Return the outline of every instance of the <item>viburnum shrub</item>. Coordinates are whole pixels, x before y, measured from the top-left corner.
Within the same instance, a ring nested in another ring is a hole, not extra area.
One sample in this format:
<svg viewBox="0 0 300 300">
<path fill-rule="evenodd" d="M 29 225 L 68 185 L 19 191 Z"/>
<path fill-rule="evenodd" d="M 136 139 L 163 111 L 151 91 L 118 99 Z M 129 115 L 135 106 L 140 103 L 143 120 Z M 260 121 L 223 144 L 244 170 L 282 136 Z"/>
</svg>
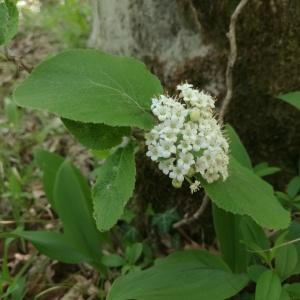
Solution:
<svg viewBox="0 0 300 300">
<path fill-rule="evenodd" d="M 37 66 L 15 90 L 13 96 L 15 102 L 22 107 L 44 110 L 57 115 L 75 138 L 89 149 L 106 151 L 107 157 L 96 173 L 96 179 L 92 186 L 70 161 L 52 153 L 40 150 L 35 153 L 35 159 L 43 174 L 43 182 L 46 195 L 51 207 L 61 219 L 63 231 L 28 231 L 20 228 L 0 236 L 20 237 L 32 242 L 40 252 L 54 259 L 68 263 L 87 263 L 106 276 L 108 268 L 124 266 L 123 273 L 113 284 L 107 299 L 114 300 L 140 299 L 147 300 L 214 300 L 227 299 L 237 294 L 242 299 L 253 299 L 252 288 L 243 290 L 250 282 L 256 283 L 255 300 L 289 299 L 300 296 L 299 283 L 286 283 L 287 278 L 300 273 L 299 244 L 300 224 L 290 220 L 290 214 L 299 208 L 299 175 L 289 184 L 287 193 L 280 192 L 274 193 L 273 187 L 261 178 L 279 170 L 264 163 L 253 167 L 250 157 L 233 128 L 227 123 L 222 130 L 215 117 L 215 101 L 209 94 L 186 83 L 177 86 L 178 95 L 170 96 L 166 94 L 158 78 L 149 72 L 143 63 L 133 58 L 112 55 L 94 49 L 78 49 L 65 51 L 47 59 Z M 124 258 L 116 254 L 108 255 L 104 249 L 106 239 L 101 232 L 110 230 L 122 216 L 127 202 L 133 195 L 136 175 L 135 154 L 143 149 L 144 142 L 147 147 L 144 159 L 150 159 L 158 163 L 158 168 L 172 179 L 173 187 L 180 188 L 184 180 L 188 181 L 192 193 L 196 193 L 201 186 L 212 203 L 212 219 L 219 245 L 220 255 L 197 249 L 175 252 L 165 258 L 157 259 L 153 266 L 142 270 L 133 266 L 139 258 L 143 250 L 143 244 L 136 244 L 126 250 Z M 0 1 L 0 43 L 7 44 L 16 32 L 17 11 L 12 0 Z M 299 108 L 299 92 L 279 97 Z M 137 136 L 132 133 L 138 128 L 143 134 Z"/>
<path fill-rule="evenodd" d="M 101 271 L 111 264 L 111 259 L 101 252 L 102 242 L 96 237 L 94 225 L 102 232 L 112 228 L 122 216 L 127 203 L 133 194 L 136 174 L 135 153 L 146 143 L 145 158 L 157 162 L 158 168 L 172 180 L 174 187 L 179 188 L 185 179 L 188 183 L 193 194 L 201 187 L 213 203 L 213 221 L 221 252 L 222 258 L 203 250 L 181 251 L 158 261 L 149 269 L 124 275 L 115 281 L 108 296 L 109 300 L 142 299 L 156 300 L 161 299 L 226 299 L 240 292 L 250 280 L 258 282 L 257 294 L 263 293 L 264 286 L 275 280 L 279 290 L 284 290 L 281 280 L 300 271 L 296 265 L 287 270 L 282 269 L 286 259 L 294 259 L 296 246 L 285 247 L 296 235 L 290 231 L 290 212 L 281 205 L 272 187 L 260 177 L 278 171 L 265 164 L 254 168 L 245 149 L 233 128 L 227 124 L 222 129 L 215 116 L 215 99 L 204 91 L 200 91 L 187 82 L 177 86 L 177 95 L 172 96 L 165 94 L 159 80 L 145 68 L 142 63 L 132 58 L 111 55 L 97 50 L 66 50 L 37 66 L 24 82 L 19 85 L 14 93 L 16 103 L 24 107 L 46 110 L 60 117 L 68 130 L 86 147 L 96 150 L 109 150 L 109 154 L 97 172 L 91 192 L 81 199 L 76 198 L 82 186 L 74 168 L 49 154 L 39 155 L 39 164 L 44 171 L 45 187 L 50 193 L 51 204 L 63 221 L 67 234 L 26 232 L 14 232 L 13 234 L 30 240 L 40 251 L 53 258 L 66 262 L 87 262 Z M 84 218 L 93 221 L 80 223 L 85 230 L 69 230 L 75 220 L 80 220 L 81 205 L 74 212 L 63 209 L 75 196 L 79 206 L 81 202 L 91 203 Z M 263 228 L 285 233 L 269 241 Z M 279 275 L 275 275 L 266 267 L 273 265 L 275 260 Z M 133 134 L 135 127 L 144 132 L 145 139 Z M 61 255 L 64 248 L 69 249 L 67 257 Z M 271 246 L 274 241 L 280 248 L 275 251 Z M 281 251 L 293 251 L 292 258 Z M 90 230 L 94 235 L 86 240 Z M 95 245 L 97 239 L 99 251 Z M 214 284 L 218 280 L 219 288 Z M 69 184 L 63 183 L 71 179 Z"/>
</svg>

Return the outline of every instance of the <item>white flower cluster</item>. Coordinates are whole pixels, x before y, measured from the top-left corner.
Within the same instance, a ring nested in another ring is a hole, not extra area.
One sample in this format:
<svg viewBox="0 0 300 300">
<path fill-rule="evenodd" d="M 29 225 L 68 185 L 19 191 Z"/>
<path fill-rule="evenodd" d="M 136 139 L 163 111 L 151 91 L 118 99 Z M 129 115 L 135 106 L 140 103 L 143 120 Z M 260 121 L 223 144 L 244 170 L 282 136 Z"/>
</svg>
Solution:
<svg viewBox="0 0 300 300">
<path fill-rule="evenodd" d="M 213 114 L 214 104 L 214 100 L 210 95 L 196 89 L 190 84 L 185 83 L 176 87 L 180 92 L 179 98 L 174 98 L 162 95 L 158 98 L 152 99 L 152 104 L 151 108 L 153 113 L 158 119 L 161 122 L 153 128 L 150 132 L 146 134 L 146 144 L 148 147 L 147 155 L 154 161 L 158 162 L 159 169 L 165 174 L 174 180 L 172 182 L 175 187 L 180 187 L 185 178 L 189 181 L 191 192 L 196 192 L 200 187 L 200 182 L 197 180 L 193 181 L 193 176 L 199 172 L 208 183 L 216 182 L 221 176 L 224 181 L 228 176 L 228 165 L 229 161 L 228 152 L 229 147 L 226 138 L 222 135 L 222 131 Z"/>
</svg>

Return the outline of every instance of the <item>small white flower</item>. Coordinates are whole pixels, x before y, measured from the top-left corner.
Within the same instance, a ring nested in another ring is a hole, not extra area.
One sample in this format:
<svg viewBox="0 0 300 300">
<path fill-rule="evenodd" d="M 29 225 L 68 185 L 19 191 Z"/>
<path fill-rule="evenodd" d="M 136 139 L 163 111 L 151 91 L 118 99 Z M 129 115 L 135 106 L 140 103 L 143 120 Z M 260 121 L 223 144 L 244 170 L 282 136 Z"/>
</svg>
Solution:
<svg viewBox="0 0 300 300">
<path fill-rule="evenodd" d="M 161 101 L 158 99 L 157 98 L 153 98 L 152 101 L 151 108 L 152 112 L 154 110 L 160 105 Z"/>
<path fill-rule="evenodd" d="M 153 113 L 157 116 L 160 121 L 163 121 L 167 119 L 170 115 L 170 108 L 169 110 L 166 106 L 162 105 L 159 105 L 161 106 L 157 106 L 153 111 Z"/>
<path fill-rule="evenodd" d="M 185 83 L 183 84 L 177 85 L 177 90 L 182 91 L 186 90 L 190 90 L 193 86 L 192 84 Z"/>
<path fill-rule="evenodd" d="M 147 156 L 151 158 L 151 160 L 155 161 L 158 160 L 159 156 L 159 151 L 157 147 L 152 145 L 149 145 L 148 147 L 148 151 L 146 153 Z"/>
<path fill-rule="evenodd" d="M 189 170 L 190 168 L 195 162 L 193 154 L 189 153 L 183 153 L 178 157 L 180 157 L 177 162 L 178 164 L 178 166 L 183 167 L 181 168 L 185 169 Z"/>
<path fill-rule="evenodd" d="M 198 135 L 195 140 L 194 139 L 192 146 L 193 144 L 193 150 L 197 152 L 198 151 L 202 149 L 206 149 L 209 145 L 206 139 L 202 136 Z"/>
<path fill-rule="evenodd" d="M 162 157 L 166 158 L 170 157 L 172 153 L 176 153 L 176 148 L 174 144 L 170 141 L 162 140 L 161 139 L 157 148 L 159 153 L 159 156 Z"/>
<path fill-rule="evenodd" d="M 185 140 L 181 140 L 180 143 L 177 148 L 181 150 L 183 152 L 181 153 L 186 153 L 190 151 L 191 149 L 192 151 L 192 145 L 190 144 L 191 143 Z"/>
<path fill-rule="evenodd" d="M 183 121 L 184 121 L 184 120 L 187 116 L 189 112 L 188 111 L 184 106 L 179 103 L 178 102 L 179 106 L 173 107 L 172 112 L 172 116 L 174 116 L 174 117 Z"/>
<path fill-rule="evenodd" d="M 200 187 L 200 182 L 198 180 L 194 180 L 196 181 L 190 185 L 190 189 L 192 194 L 198 191 L 199 191 Z"/>
<path fill-rule="evenodd" d="M 180 166 L 176 165 L 178 166 L 173 166 L 172 170 L 169 175 L 170 178 L 175 179 L 180 182 L 183 182 L 184 180 L 184 175 L 188 172 Z"/>
<path fill-rule="evenodd" d="M 175 143 L 177 140 L 177 133 L 172 130 L 173 129 L 168 128 L 164 130 L 161 136 L 161 137 L 167 141 Z"/>
<path fill-rule="evenodd" d="M 175 118 L 177 117 L 172 117 L 172 118 L 165 121 L 164 124 L 166 128 L 166 130 L 170 129 L 177 133 L 179 133 L 179 132 L 183 125 L 184 121 L 185 120 L 179 119 Z"/>
<path fill-rule="evenodd" d="M 159 134 L 155 131 L 150 131 L 150 132 L 145 134 L 146 142 L 146 144 L 147 146 L 152 145 L 156 145 L 158 141 L 159 137 Z"/>
<path fill-rule="evenodd" d="M 192 105 L 203 110 L 204 109 L 208 110 L 208 111 L 213 108 L 214 108 L 214 101 L 212 97 L 208 94 L 207 94 L 202 91 L 201 92 L 197 91 L 198 92 L 194 92 L 190 100 Z"/>
<path fill-rule="evenodd" d="M 201 173 L 201 175 L 205 174 L 205 173 L 209 166 L 205 158 L 203 157 L 199 157 L 198 159 L 197 157 L 196 164 L 196 171 L 200 173 Z"/>
<path fill-rule="evenodd" d="M 186 103 L 190 103 L 191 101 L 191 99 L 195 99 L 195 92 L 191 89 L 185 89 L 187 90 L 183 90 L 180 95 L 181 95 L 181 96 L 185 102 Z"/>
<path fill-rule="evenodd" d="M 203 176 L 209 184 L 210 183 L 211 183 L 219 179 L 220 175 L 216 172 L 212 171 L 213 172 L 205 172 L 207 173 L 203 175 Z"/>
<path fill-rule="evenodd" d="M 184 140 L 189 141 L 190 141 L 190 143 L 196 139 L 197 135 L 197 133 L 198 133 L 196 128 L 190 124 L 185 124 L 185 125 L 181 132 L 182 135 Z"/>
<path fill-rule="evenodd" d="M 173 169 L 173 163 L 175 160 L 175 158 L 172 158 L 168 159 L 160 161 L 158 166 L 161 171 L 166 175 L 168 175 L 171 170 Z"/>
</svg>

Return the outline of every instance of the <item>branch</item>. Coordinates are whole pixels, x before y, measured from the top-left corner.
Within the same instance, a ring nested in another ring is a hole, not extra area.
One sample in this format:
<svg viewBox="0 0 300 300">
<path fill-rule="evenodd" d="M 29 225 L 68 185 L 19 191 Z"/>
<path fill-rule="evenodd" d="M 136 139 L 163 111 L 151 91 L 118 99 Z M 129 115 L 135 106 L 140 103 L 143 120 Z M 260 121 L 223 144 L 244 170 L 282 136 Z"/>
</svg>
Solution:
<svg viewBox="0 0 300 300">
<path fill-rule="evenodd" d="M 246 4 L 247 4 L 248 0 L 241 0 L 239 4 L 237 6 L 231 17 L 229 28 L 229 32 L 227 34 L 228 40 L 229 38 L 230 49 L 228 58 L 228 62 L 226 72 L 226 88 L 227 90 L 226 95 L 221 105 L 221 107 L 219 113 L 219 120 L 220 124 L 222 124 L 229 105 L 232 98 L 233 90 L 233 68 L 235 64 L 237 56 L 236 33 L 236 25 L 238 18 L 238 17 Z"/>
<path fill-rule="evenodd" d="M 196 220 L 202 215 L 209 203 L 209 199 L 207 195 L 205 195 L 198 210 L 190 217 L 188 219 L 187 217 L 173 224 L 173 228 L 175 228 L 175 229 L 187 224 L 189 224 Z"/>
<path fill-rule="evenodd" d="M 221 105 L 219 113 L 219 123 L 222 125 L 224 121 L 224 117 L 231 100 L 233 92 L 233 68 L 235 64 L 237 56 L 236 33 L 236 25 L 238 17 L 245 6 L 249 0 L 241 0 L 232 15 L 230 20 L 229 31 L 227 34 L 229 41 L 230 47 L 227 66 L 226 73 L 226 95 Z M 204 197 L 198 210 L 190 217 L 185 216 L 183 219 L 173 224 L 173 228 L 179 228 L 180 226 L 188 224 L 198 219 L 204 212 L 209 203 L 209 199 L 206 193 Z"/>
</svg>

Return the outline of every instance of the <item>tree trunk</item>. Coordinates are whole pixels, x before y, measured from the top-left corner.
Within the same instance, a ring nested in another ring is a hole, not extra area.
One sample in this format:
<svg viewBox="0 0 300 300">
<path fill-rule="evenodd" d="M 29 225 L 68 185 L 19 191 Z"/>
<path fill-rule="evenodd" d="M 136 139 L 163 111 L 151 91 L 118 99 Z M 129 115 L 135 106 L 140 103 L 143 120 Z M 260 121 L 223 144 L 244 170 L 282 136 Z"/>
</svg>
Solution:
<svg viewBox="0 0 300 300">
<path fill-rule="evenodd" d="M 204 34 L 198 18 L 196 9 L 187 1 L 153 0 L 149 1 L 143 0 L 125 0 L 121 1 L 115 0 L 93 0 L 93 30 L 89 42 L 89 46 L 98 48 L 111 53 L 133 56 L 143 60 L 147 64 L 166 82 L 170 81 L 181 68 L 182 64 L 195 59 L 203 61 L 209 61 L 211 57 L 216 55 L 218 51 L 215 46 Z M 213 74 L 209 74 L 210 80 L 206 80 L 205 88 L 212 92 L 216 93 L 223 88 L 223 80 L 221 76 L 222 68 L 215 68 Z M 211 73 L 211 66 L 206 66 L 209 67 L 198 71 L 201 73 Z M 168 87 L 173 87 L 173 81 Z"/>
</svg>

